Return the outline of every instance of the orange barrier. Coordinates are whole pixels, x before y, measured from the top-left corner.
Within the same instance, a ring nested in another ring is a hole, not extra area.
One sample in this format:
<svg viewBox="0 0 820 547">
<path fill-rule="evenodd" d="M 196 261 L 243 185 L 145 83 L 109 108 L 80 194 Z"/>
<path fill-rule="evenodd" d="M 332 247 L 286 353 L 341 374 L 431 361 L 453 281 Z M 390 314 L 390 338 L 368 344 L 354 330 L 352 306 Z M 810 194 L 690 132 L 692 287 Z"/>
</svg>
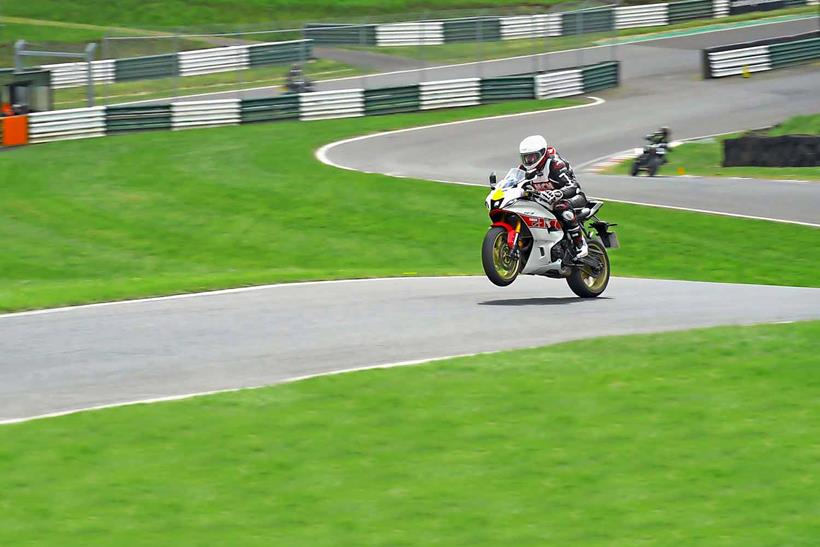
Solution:
<svg viewBox="0 0 820 547">
<path fill-rule="evenodd" d="M 0 123 L 2 123 L 2 146 L 16 146 L 28 144 L 28 115 L 19 115 L 14 116 L 0 117 Z"/>
</svg>

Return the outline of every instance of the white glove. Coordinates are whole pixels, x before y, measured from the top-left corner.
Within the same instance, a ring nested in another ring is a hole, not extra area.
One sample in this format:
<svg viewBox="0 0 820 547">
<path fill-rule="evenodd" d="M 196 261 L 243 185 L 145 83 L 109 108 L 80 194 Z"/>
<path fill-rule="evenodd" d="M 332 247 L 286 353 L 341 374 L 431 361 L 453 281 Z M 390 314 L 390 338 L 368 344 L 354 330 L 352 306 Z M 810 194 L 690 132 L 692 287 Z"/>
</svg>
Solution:
<svg viewBox="0 0 820 547">
<path fill-rule="evenodd" d="M 543 194 L 544 199 L 551 205 L 555 204 L 559 200 L 563 199 L 563 192 L 560 190 L 551 190 Z"/>
</svg>

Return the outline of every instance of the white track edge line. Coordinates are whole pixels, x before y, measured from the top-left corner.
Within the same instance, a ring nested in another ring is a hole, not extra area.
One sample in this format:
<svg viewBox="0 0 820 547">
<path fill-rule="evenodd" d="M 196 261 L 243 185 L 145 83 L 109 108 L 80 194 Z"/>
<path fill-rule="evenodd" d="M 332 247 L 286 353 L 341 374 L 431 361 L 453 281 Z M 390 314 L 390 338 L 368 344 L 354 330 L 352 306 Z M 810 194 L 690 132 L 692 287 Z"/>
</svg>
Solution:
<svg viewBox="0 0 820 547">
<path fill-rule="evenodd" d="M 246 391 L 256 390 L 318 378 L 373 370 L 430 364 L 442 361 L 484 355 L 492 355 L 504 352 L 530 350 L 545 346 L 539 345 L 462 354 L 458 354 L 372 365 L 355 366 L 350 368 L 327 371 L 298 376 L 260 385 L 214 390 L 162 397 L 143 399 L 83 407 L 20 418 L 0 419 L 0 426 L 24 423 L 39 420 L 101 410 L 123 407 L 185 400 L 213 395 Z M 664 330 L 658 332 L 672 332 L 713 328 L 725 326 L 748 326 L 772 324 L 793 324 L 795 320 L 783 321 L 760 321 L 733 323 L 726 325 L 705 326 L 690 328 Z M 582 341 L 588 337 L 551 343 L 546 346 L 556 345 L 567 342 Z M 645 333 L 637 332 L 620 335 L 605 335 L 602 337 L 640 335 Z"/>
<path fill-rule="evenodd" d="M 296 282 L 287 282 L 248 286 L 197 292 L 131 299 L 127 299 L 40 309 L 0 314 L 0 320 L 15 318 L 73 311 L 121 305 L 187 299 L 212 296 L 241 293 L 278 288 L 303 286 L 384 281 L 426 280 L 445 279 L 457 279 L 467 277 L 480 277 L 479 275 L 463 275 L 433 276 L 418 276 L 414 275 L 386 277 L 321 280 Z"/>
<path fill-rule="evenodd" d="M 499 115 L 434 124 L 381 132 L 349 138 L 324 145 L 317 150 L 314 155 L 317 160 L 327 165 L 341 169 L 352 171 L 363 172 L 371 174 L 376 174 L 369 172 L 335 163 L 327 157 L 327 153 L 335 147 L 351 143 L 374 138 L 435 128 L 481 122 L 489 120 L 511 118 L 550 113 L 597 106 L 606 103 L 604 99 L 593 96 L 586 96 L 591 102 L 585 104 L 526 112 Z M 401 175 L 386 175 L 398 178 L 408 178 Z M 456 182 L 448 181 L 454 184 L 470 184 Z"/>
</svg>

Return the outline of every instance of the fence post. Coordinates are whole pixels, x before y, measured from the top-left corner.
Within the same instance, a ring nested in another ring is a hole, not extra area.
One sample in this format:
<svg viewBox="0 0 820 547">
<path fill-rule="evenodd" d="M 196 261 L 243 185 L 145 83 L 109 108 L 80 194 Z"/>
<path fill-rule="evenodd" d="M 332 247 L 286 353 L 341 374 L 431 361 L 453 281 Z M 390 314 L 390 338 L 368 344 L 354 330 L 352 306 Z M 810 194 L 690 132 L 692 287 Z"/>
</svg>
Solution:
<svg viewBox="0 0 820 547">
<path fill-rule="evenodd" d="M 85 51 L 85 55 L 87 66 L 87 107 L 93 107 L 95 98 L 94 91 L 94 83 L 93 66 L 94 56 L 97 46 L 94 42 L 87 44 Z"/>
<path fill-rule="evenodd" d="M 15 72 L 23 72 L 25 69 L 22 52 L 25 48 L 26 44 L 26 41 L 22 39 L 18 39 L 14 45 L 14 56 Z"/>
</svg>

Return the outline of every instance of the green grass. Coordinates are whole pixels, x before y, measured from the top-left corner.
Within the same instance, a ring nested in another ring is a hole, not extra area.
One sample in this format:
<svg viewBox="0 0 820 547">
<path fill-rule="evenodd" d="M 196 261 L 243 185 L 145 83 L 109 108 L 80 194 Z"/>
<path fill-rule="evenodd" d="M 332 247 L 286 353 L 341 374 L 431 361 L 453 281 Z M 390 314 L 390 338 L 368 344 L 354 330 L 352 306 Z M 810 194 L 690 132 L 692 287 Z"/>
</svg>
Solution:
<svg viewBox="0 0 820 547">
<path fill-rule="evenodd" d="M 816 545 L 820 532 L 820 371 L 817 362 L 820 321 L 787 325 L 723 328 L 656 335 L 608 338 L 396 369 L 369 371 L 178 402 L 127 407 L 0 427 L 0 544 L 5 545 L 387 545 Z"/>
<path fill-rule="evenodd" d="M 157 132 L 35 146 L 0 154 L 0 168 L 5 182 L 0 187 L 0 236 L 5 250 L 0 255 L 0 310 L 14 310 L 284 281 L 401 275 L 408 271 L 423 275 L 481 273 L 478 248 L 488 223 L 483 203 L 485 188 L 455 186 L 339 170 L 319 163 L 312 152 L 322 144 L 368 132 L 573 104 L 571 100 L 513 102 L 465 109 L 319 122 L 288 122 L 174 132 Z M 623 248 L 611 253 L 615 275 L 817 286 L 816 266 L 820 259 L 819 232 L 812 228 L 608 203 L 602 217 L 617 223 Z M 763 233 L 778 245 L 762 245 L 749 233 Z M 709 234 L 710 245 L 703 245 L 703 234 Z"/>
<path fill-rule="evenodd" d="M 729 134 L 702 141 L 685 143 L 671 150 L 668 163 L 661 168 L 660 174 L 668 176 L 680 173 L 702 176 L 748 177 L 752 178 L 809 180 L 820 181 L 820 167 L 725 167 L 721 165 L 723 158 L 723 143 L 725 139 L 737 137 L 741 134 Z M 764 133 L 773 136 L 792 134 L 820 135 L 820 113 L 791 118 Z M 615 174 L 628 174 L 632 163 L 631 159 L 610 167 L 607 172 Z"/>
</svg>

